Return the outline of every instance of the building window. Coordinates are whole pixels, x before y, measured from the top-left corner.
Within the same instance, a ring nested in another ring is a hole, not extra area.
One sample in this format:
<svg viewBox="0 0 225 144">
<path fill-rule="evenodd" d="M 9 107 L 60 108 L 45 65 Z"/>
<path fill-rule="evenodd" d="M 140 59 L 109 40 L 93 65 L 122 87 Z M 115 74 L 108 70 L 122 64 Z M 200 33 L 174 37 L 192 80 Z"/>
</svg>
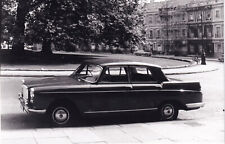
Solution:
<svg viewBox="0 0 225 144">
<path fill-rule="evenodd" d="M 182 14 L 182 19 L 184 22 L 185 18 L 185 14 Z"/>
<path fill-rule="evenodd" d="M 182 36 L 184 36 L 185 38 L 186 34 L 186 30 L 184 29 L 182 29 Z"/>
<path fill-rule="evenodd" d="M 149 38 L 152 39 L 153 39 L 153 31 L 151 29 L 149 32 Z"/>
<path fill-rule="evenodd" d="M 189 14 L 189 21 L 193 21 L 194 19 L 194 18 L 193 14 Z"/>
<path fill-rule="evenodd" d="M 211 13 L 208 11 L 206 14 L 206 20 L 211 20 Z"/>
<path fill-rule="evenodd" d="M 207 37 L 210 38 L 212 37 L 212 26 L 206 26 L 205 28 L 205 32 Z"/>
<path fill-rule="evenodd" d="M 197 19 L 199 21 L 203 20 L 202 19 L 202 15 L 203 14 L 199 13 Z"/>
<path fill-rule="evenodd" d="M 174 30 L 175 38 L 178 38 L 179 36 L 179 30 L 175 29 L 177 30 Z"/>
<path fill-rule="evenodd" d="M 175 31 L 174 30 L 170 30 L 169 37 L 169 38 L 173 38 L 175 34 Z"/>
<path fill-rule="evenodd" d="M 153 23 L 152 18 L 153 17 L 149 17 L 149 23 Z"/>
<path fill-rule="evenodd" d="M 165 29 L 163 29 L 162 31 L 163 35 L 162 33 L 162 37 L 164 40 L 167 36 L 167 32 L 169 32 Z"/>
<path fill-rule="evenodd" d="M 224 37 L 224 33 L 222 31 L 222 37 Z M 224 30 L 223 24 L 222 26 L 222 30 Z"/>
<path fill-rule="evenodd" d="M 157 38 L 160 38 L 160 30 L 157 30 Z"/>
<path fill-rule="evenodd" d="M 216 27 L 216 31 L 215 36 L 216 38 L 220 38 L 221 36 L 220 35 L 220 31 L 221 31 L 220 27 Z"/>
<path fill-rule="evenodd" d="M 216 10 L 216 18 L 220 18 L 220 11 L 218 10 Z"/>
<path fill-rule="evenodd" d="M 156 22 L 158 23 L 162 22 L 160 20 L 160 17 L 158 16 L 156 16 Z"/>
<path fill-rule="evenodd" d="M 222 52 L 221 48 L 221 44 L 217 44 L 217 46 L 218 52 Z"/>
<path fill-rule="evenodd" d="M 203 37 L 202 26 L 199 26 L 197 29 L 197 33 L 196 33 L 198 38 L 202 38 Z"/>
</svg>

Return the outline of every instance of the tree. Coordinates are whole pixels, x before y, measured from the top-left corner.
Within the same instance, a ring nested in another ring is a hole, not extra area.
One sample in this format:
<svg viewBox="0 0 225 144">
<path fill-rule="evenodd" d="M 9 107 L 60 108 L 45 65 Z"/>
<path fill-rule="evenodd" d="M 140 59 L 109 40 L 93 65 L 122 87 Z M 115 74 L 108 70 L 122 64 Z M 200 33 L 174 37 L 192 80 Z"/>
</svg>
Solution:
<svg viewBox="0 0 225 144">
<path fill-rule="evenodd" d="M 135 19 L 134 25 L 133 32 L 136 37 L 135 38 L 137 39 L 135 39 L 138 46 L 139 47 L 145 47 L 146 45 L 146 39 L 147 35 L 146 30 L 145 31 L 146 26 L 144 22 L 144 19 L 145 15 L 144 15 L 146 12 L 144 7 L 143 6 L 145 5 L 138 5 L 137 9 L 133 14 L 133 19 Z M 131 53 L 133 53 L 133 47 L 131 47 Z"/>
<path fill-rule="evenodd" d="M 2 10 L 3 12 L 2 8 L 3 4 L 2 6 L 2 1 L 0 1 L 0 48 L 1 50 L 2 37 L 2 17 L 3 19 L 2 14 Z"/>
<path fill-rule="evenodd" d="M 16 0 L 17 7 L 16 10 L 16 14 L 15 27 L 14 31 L 13 46 L 12 48 L 14 53 L 17 54 L 23 54 L 24 48 L 25 39 L 25 35 L 24 31 L 25 29 L 26 17 L 29 12 L 34 8 L 42 3 L 45 0 Z"/>
<path fill-rule="evenodd" d="M 134 40 L 136 36 L 132 32 L 134 20 L 132 17 L 133 12 L 135 11 L 138 4 L 138 0 L 90 0 L 92 1 L 84 0 L 18 0 L 17 12 L 15 25 L 16 29 L 14 39 L 14 43 L 13 50 L 18 52 L 22 52 L 24 48 L 24 42 L 39 42 L 43 43 L 43 47 L 42 51 L 45 53 L 51 53 L 51 43 L 54 43 L 56 46 L 61 48 L 72 47 L 79 44 L 104 43 L 108 45 L 112 45 L 119 46 L 126 48 L 131 42 L 135 42 Z"/>
<path fill-rule="evenodd" d="M 33 10 L 27 17 L 27 24 L 26 35 L 29 37 L 30 41 L 37 42 L 42 42 L 43 46 L 42 50 L 44 53 L 51 54 L 51 43 L 53 43 L 59 47 L 65 47 L 73 43 L 77 43 L 88 39 L 89 36 L 87 26 L 88 23 L 87 18 L 87 2 L 82 0 L 78 1 L 78 0 L 47 0 Z"/>
<path fill-rule="evenodd" d="M 136 36 L 134 35 L 133 30 L 135 24 L 135 20 L 133 16 L 132 16 L 134 12 L 135 12 L 138 5 L 138 1 L 136 0 L 107 0 L 103 1 L 97 0 L 95 2 L 96 8 L 96 12 L 99 16 L 100 21 L 104 24 L 104 28 L 102 29 L 102 33 L 100 34 L 100 38 L 106 43 L 110 45 L 119 46 L 125 48 L 129 47 L 129 44 L 134 43 L 135 43 Z"/>
<path fill-rule="evenodd" d="M 63 47 L 70 45 L 74 45 L 82 43 L 84 44 L 97 43 L 106 43 L 104 44 L 119 46 L 124 47 L 128 47 L 126 42 L 129 41 L 129 43 L 135 38 L 132 31 L 133 27 L 133 22 L 132 15 L 138 5 L 137 0 L 94 0 L 90 1 L 80 0 L 48 0 L 34 10 L 27 19 L 28 23 L 27 28 L 27 33 L 32 41 L 42 42 L 46 40 L 53 42 L 56 46 Z"/>
<path fill-rule="evenodd" d="M 29 1 L 25 0 L 18 0 L 17 12 L 15 25 L 14 38 L 13 42 L 13 46 L 12 48 L 15 54 L 22 54 L 24 49 L 24 37 L 25 21 L 25 17 L 28 12 L 29 8 Z"/>
<path fill-rule="evenodd" d="M 2 1 L 1 2 L 1 19 L 0 17 L 1 22 L 1 26 L 0 30 L 1 36 L 0 36 L 1 38 L 0 43 L 4 42 L 5 41 L 9 42 L 7 43 L 9 44 L 13 35 L 14 28 L 15 24 L 15 19 L 16 13 L 14 12 L 16 12 L 14 8 L 16 7 L 15 2 L 14 0 L 4 0 Z"/>
</svg>

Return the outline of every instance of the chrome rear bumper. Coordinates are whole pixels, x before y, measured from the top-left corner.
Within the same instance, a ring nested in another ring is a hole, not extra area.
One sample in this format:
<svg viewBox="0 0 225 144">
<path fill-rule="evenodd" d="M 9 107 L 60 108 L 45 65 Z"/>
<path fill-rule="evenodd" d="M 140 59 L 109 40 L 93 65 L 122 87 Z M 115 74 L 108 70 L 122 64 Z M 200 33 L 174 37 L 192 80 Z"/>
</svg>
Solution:
<svg viewBox="0 0 225 144">
<path fill-rule="evenodd" d="M 190 104 L 186 104 L 187 109 L 196 109 L 204 106 L 206 104 L 204 103 L 188 103 Z"/>
</svg>

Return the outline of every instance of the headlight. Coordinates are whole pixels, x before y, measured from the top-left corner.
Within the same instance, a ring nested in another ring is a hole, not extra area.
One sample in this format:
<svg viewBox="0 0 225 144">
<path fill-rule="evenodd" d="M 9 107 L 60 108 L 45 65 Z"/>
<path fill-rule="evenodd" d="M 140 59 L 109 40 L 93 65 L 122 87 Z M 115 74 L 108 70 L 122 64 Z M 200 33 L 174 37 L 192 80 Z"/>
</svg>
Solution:
<svg viewBox="0 0 225 144">
<path fill-rule="evenodd" d="M 31 88 L 30 91 L 30 102 L 33 103 L 34 95 L 34 88 Z"/>
</svg>

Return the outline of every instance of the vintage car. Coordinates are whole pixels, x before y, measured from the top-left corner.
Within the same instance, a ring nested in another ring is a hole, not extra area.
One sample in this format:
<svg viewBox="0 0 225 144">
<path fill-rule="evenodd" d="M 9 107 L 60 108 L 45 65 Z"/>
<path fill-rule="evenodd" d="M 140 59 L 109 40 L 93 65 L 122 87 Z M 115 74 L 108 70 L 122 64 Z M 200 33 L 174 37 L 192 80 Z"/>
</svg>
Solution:
<svg viewBox="0 0 225 144">
<path fill-rule="evenodd" d="M 152 52 L 150 52 L 142 50 L 138 50 L 134 52 L 134 55 L 139 56 L 147 56 L 148 57 L 152 55 Z"/>
<path fill-rule="evenodd" d="M 199 82 L 192 82 L 172 81 L 166 77 L 159 66 L 141 62 L 134 62 L 123 60 L 102 59 L 98 60 L 87 61 L 81 64 L 70 76 L 64 77 L 58 77 L 34 79 L 27 79 L 23 81 L 22 91 L 19 95 L 19 99 L 23 109 L 27 112 L 32 113 L 37 113 L 46 114 L 53 124 L 60 125 L 60 126 L 70 124 L 75 119 L 82 116 L 108 114 L 135 112 L 150 112 L 154 111 L 157 113 L 161 120 L 173 120 L 177 118 L 179 110 L 190 110 L 197 109 L 203 106 L 201 88 Z"/>
</svg>

